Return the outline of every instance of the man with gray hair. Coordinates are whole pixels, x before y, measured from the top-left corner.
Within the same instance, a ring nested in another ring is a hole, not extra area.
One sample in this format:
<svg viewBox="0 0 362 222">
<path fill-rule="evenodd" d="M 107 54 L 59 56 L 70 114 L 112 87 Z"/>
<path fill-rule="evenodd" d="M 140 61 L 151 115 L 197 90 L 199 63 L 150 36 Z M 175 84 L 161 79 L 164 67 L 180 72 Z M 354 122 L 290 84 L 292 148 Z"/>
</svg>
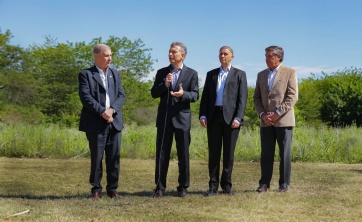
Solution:
<svg viewBox="0 0 362 222">
<path fill-rule="evenodd" d="M 258 73 L 254 95 L 254 106 L 260 118 L 261 157 L 260 161 L 261 167 L 261 177 L 259 181 L 259 186 L 256 192 L 266 192 L 270 187 L 270 182 L 272 178 L 274 161 L 275 149 L 276 142 L 278 143 L 280 160 L 279 169 L 279 192 L 286 192 L 290 184 L 291 166 L 291 161 L 290 157 L 293 127 L 295 126 L 294 106 L 298 99 L 298 93 L 297 76 L 296 71 L 290 68 L 283 66 L 282 63 L 284 56 L 284 49 L 278 46 L 270 46 L 265 49 L 265 59 L 268 68 Z"/>
<path fill-rule="evenodd" d="M 105 162 L 106 162 L 107 184 L 106 188 L 107 194 L 111 199 L 121 197 L 117 192 L 120 167 L 120 154 L 121 132 L 123 128 L 122 115 L 121 109 L 125 101 L 125 93 L 122 85 L 120 73 L 117 70 L 110 68 L 112 57 L 112 52 L 110 47 L 104 44 L 97 44 L 93 49 L 95 65 L 80 72 L 78 77 L 79 83 L 79 94 L 82 105 L 83 105 L 80 119 L 79 130 L 85 132 L 88 140 L 91 156 L 91 165 L 89 182 L 92 186 L 91 191 L 93 201 L 102 197 L 102 189 L 101 182 L 103 169 L 102 165 L 103 153 L 106 155 Z"/>
<path fill-rule="evenodd" d="M 157 130 L 156 147 L 156 159 L 155 180 L 156 186 L 154 193 L 154 198 L 162 198 L 166 188 L 166 180 L 169 164 L 171 150 L 173 139 L 173 135 L 175 136 L 178 161 L 179 174 L 177 191 L 179 197 L 184 197 L 188 195 L 187 189 L 190 183 L 189 148 L 191 138 L 190 134 L 191 124 L 191 116 L 190 103 L 197 101 L 199 97 L 198 88 L 198 76 L 196 71 L 186 66 L 183 62 L 187 53 L 187 48 L 182 42 L 173 42 L 170 47 L 168 54 L 170 65 L 157 71 L 153 86 L 151 90 L 151 94 L 153 98 L 160 98 L 156 123 Z"/>
</svg>

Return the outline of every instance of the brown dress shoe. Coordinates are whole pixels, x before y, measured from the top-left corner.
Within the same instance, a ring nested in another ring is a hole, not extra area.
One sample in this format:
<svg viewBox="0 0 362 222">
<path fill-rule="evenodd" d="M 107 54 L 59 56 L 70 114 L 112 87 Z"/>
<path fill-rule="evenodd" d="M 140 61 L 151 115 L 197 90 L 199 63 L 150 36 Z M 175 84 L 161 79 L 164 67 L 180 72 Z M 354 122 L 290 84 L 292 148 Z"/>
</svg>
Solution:
<svg viewBox="0 0 362 222">
<path fill-rule="evenodd" d="M 257 189 L 256 191 L 260 193 L 263 192 L 267 192 L 268 188 L 266 184 L 260 184 L 260 185 Z"/>
<path fill-rule="evenodd" d="M 112 199 L 118 199 L 123 197 L 115 191 L 107 191 L 107 195 Z"/>
<path fill-rule="evenodd" d="M 94 192 L 92 195 L 92 200 L 96 200 L 102 197 L 101 193 L 97 192 Z"/>
<path fill-rule="evenodd" d="M 163 198 L 163 191 L 161 190 L 155 190 L 153 196 L 155 198 Z"/>
<path fill-rule="evenodd" d="M 178 191 L 178 196 L 180 197 L 184 197 L 188 196 L 188 193 L 186 189 L 180 189 L 182 190 Z"/>
<path fill-rule="evenodd" d="M 279 192 L 284 192 L 288 191 L 288 185 L 284 183 L 280 185 L 278 191 Z"/>
</svg>

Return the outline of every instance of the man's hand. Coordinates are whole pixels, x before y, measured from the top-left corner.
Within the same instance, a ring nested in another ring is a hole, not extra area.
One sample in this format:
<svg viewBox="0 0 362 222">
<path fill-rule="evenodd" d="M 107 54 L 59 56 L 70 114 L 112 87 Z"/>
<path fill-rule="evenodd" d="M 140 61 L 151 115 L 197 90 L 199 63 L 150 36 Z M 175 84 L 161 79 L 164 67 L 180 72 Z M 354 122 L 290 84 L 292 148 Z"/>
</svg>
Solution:
<svg viewBox="0 0 362 222">
<path fill-rule="evenodd" d="M 271 114 L 270 112 L 266 113 L 263 113 L 261 117 L 264 122 L 269 126 L 273 125 L 274 123 L 272 119 Z"/>
<path fill-rule="evenodd" d="M 205 128 L 207 128 L 207 119 L 206 118 L 202 118 L 200 121 L 201 126 Z"/>
<path fill-rule="evenodd" d="M 273 123 L 278 120 L 280 116 L 279 115 L 277 112 L 268 112 L 268 114 L 269 114 L 271 119 Z"/>
<path fill-rule="evenodd" d="M 113 108 L 109 108 L 105 110 L 102 114 L 103 119 L 104 119 L 109 123 L 113 122 L 113 116 L 114 110 Z"/>
<path fill-rule="evenodd" d="M 238 128 L 240 126 L 240 122 L 238 120 L 234 119 L 232 123 L 231 128 Z"/>
<path fill-rule="evenodd" d="M 179 87 L 179 91 L 177 92 L 170 91 L 170 94 L 173 96 L 178 97 L 182 97 L 184 93 L 184 91 L 182 87 L 182 83 L 180 83 Z"/>
<path fill-rule="evenodd" d="M 169 85 L 172 84 L 172 74 L 170 73 L 166 76 L 165 81 L 166 88 L 167 87 L 171 86 Z"/>
</svg>

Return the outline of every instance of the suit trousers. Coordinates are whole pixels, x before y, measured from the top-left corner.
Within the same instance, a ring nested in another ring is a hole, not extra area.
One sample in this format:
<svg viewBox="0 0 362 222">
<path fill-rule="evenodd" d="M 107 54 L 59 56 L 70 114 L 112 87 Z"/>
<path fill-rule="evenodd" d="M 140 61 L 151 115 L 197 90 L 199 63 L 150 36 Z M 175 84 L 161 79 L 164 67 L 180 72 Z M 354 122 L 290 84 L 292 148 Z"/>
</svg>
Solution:
<svg viewBox="0 0 362 222">
<path fill-rule="evenodd" d="M 260 127 L 261 147 L 261 178 L 258 184 L 266 184 L 269 188 L 272 177 L 275 151 L 276 142 L 278 143 L 279 151 L 280 162 L 279 167 L 279 185 L 284 183 L 290 186 L 291 164 L 291 158 L 290 158 L 293 127 L 278 127 L 271 126 L 267 127 Z"/>
<path fill-rule="evenodd" d="M 103 132 L 95 133 L 86 133 L 87 139 L 88 139 L 91 156 L 91 165 L 89 182 L 93 186 L 91 190 L 93 193 L 102 191 L 101 181 L 102 179 L 103 169 L 102 162 L 104 152 L 105 154 L 105 160 L 106 166 L 107 180 L 106 191 L 115 191 L 118 187 L 119 176 L 120 168 L 120 149 L 121 133 L 114 128 L 110 123 Z"/>
<path fill-rule="evenodd" d="M 162 127 L 157 128 L 156 154 L 156 161 L 155 176 L 156 190 L 160 190 L 164 191 L 167 185 L 166 182 L 167 174 L 169 166 L 170 157 L 173 139 L 173 135 L 175 135 L 176 145 L 178 160 L 178 167 L 179 173 L 178 180 L 179 186 L 177 187 L 178 191 L 188 188 L 190 184 L 189 150 L 190 140 L 191 142 L 190 130 L 184 130 L 176 128 L 171 124 L 164 128 Z"/>
<path fill-rule="evenodd" d="M 231 180 L 234 161 L 234 153 L 237 140 L 239 135 L 240 127 L 235 129 L 225 122 L 223 115 L 223 110 L 215 109 L 213 117 L 211 121 L 208 121 L 207 129 L 208 141 L 209 157 L 208 161 L 209 175 L 210 178 L 209 183 L 209 188 L 214 190 L 218 190 L 219 182 L 220 164 L 221 152 L 223 149 L 223 168 L 221 178 L 220 185 L 223 190 L 227 189 L 231 189 L 232 185 L 232 181 Z"/>
</svg>

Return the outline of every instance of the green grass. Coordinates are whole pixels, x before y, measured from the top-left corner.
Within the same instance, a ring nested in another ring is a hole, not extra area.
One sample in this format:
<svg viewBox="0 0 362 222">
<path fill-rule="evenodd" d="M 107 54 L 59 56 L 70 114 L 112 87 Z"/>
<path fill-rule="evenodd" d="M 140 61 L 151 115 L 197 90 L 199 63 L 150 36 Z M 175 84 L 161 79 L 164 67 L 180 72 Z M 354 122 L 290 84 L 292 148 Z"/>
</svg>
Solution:
<svg viewBox="0 0 362 222">
<path fill-rule="evenodd" d="M 66 158 L 70 158 L 82 156 L 87 158 L 89 155 L 88 143 L 84 133 L 72 128 L 66 128 L 55 125 L 45 126 L 21 125 L 12 125 L 0 124 L 0 156 L 7 157 Z M 318 128 L 305 126 L 294 128 L 292 147 L 292 162 L 320 162 L 343 163 L 362 163 L 362 128 L 352 127 L 342 128 L 331 128 L 324 126 Z M 126 125 L 122 133 L 121 158 L 149 159 L 154 158 L 155 152 L 156 127 L 152 124 L 146 126 Z M 235 152 L 235 160 L 253 162 L 258 161 L 260 157 L 260 142 L 259 129 L 243 128 L 241 129 Z M 190 158 L 193 160 L 208 160 L 207 140 L 206 129 L 202 128 L 195 119 L 191 132 Z M 171 155 L 171 159 L 176 159 L 176 151 L 173 147 Z"/>
<path fill-rule="evenodd" d="M 0 158 L 0 221 L 175 221 L 362 221 L 362 196 L 361 192 L 362 174 L 362 164 L 299 163 L 292 163 L 292 179 L 290 188 L 287 193 L 277 193 L 277 162 L 275 167 L 274 177 L 271 184 L 271 192 L 260 194 L 256 193 L 260 171 L 259 163 L 253 162 L 236 162 L 234 167 L 233 182 L 234 196 L 219 195 L 207 198 L 203 197 L 208 188 L 208 181 L 207 162 L 202 160 L 191 161 L 191 185 L 189 189 L 190 196 L 183 198 L 176 197 L 177 177 L 177 161 L 171 161 L 170 166 L 166 196 L 162 199 L 155 199 L 151 197 L 154 186 L 154 160 L 121 159 L 121 175 L 119 191 L 125 198 L 114 201 L 105 196 L 98 201 L 91 201 L 90 196 L 90 187 L 88 183 L 89 159 L 85 158 L 59 159 L 40 159 Z M 10 217 L 16 213 L 26 211 L 30 212 L 23 215 Z"/>
</svg>

